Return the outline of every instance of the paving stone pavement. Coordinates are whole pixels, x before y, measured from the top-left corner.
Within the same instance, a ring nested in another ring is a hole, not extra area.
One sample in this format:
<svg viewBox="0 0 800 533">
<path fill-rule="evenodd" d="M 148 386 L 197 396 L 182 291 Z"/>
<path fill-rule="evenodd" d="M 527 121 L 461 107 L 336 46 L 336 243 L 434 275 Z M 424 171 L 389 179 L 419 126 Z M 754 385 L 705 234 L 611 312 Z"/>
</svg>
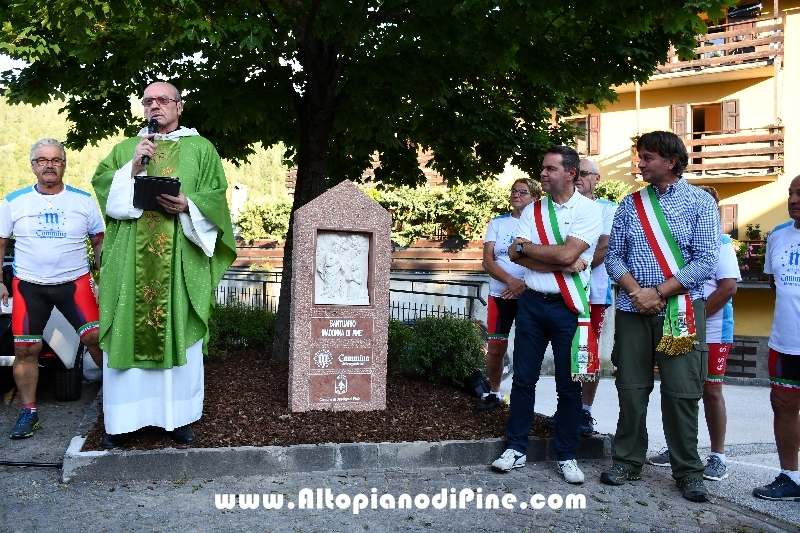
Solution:
<svg viewBox="0 0 800 533">
<path fill-rule="evenodd" d="M 644 480 L 619 487 L 607 487 L 597 481 L 607 459 L 580 462 L 588 481 L 582 485 L 567 485 L 556 471 L 554 462 L 531 464 L 507 474 L 495 473 L 489 467 L 424 469 L 356 470 L 331 473 L 307 473 L 278 476 L 254 476 L 143 482 L 59 483 L 57 469 L 15 469 L 0 466 L 0 484 L 3 488 L 3 503 L 0 512 L 0 530 L 11 532 L 58 532 L 210 531 L 322 532 L 409 531 L 514 532 L 559 531 L 680 532 L 775 532 L 798 531 L 795 527 L 717 498 L 706 504 L 694 504 L 683 499 L 671 479 L 654 467 L 646 467 Z M 447 508 L 369 509 L 374 487 L 376 500 L 385 494 L 409 494 L 414 501 L 421 494 L 431 499 L 445 491 Z M 543 508 L 538 510 L 521 508 L 520 502 L 530 502 L 533 495 L 584 495 L 585 509 Z M 242 509 L 238 494 L 283 496 L 281 509 L 265 509 L 262 501 L 256 509 Z M 313 498 L 319 489 L 330 489 L 334 509 L 325 508 L 324 492 L 321 508 L 299 509 L 301 490 L 310 489 Z M 513 508 L 477 509 L 478 489 L 484 501 L 491 495 L 507 499 Z M 461 490 L 471 489 L 475 498 L 462 509 L 450 509 L 451 488 L 457 505 Z M 236 505 L 231 509 L 217 509 L 217 495 L 236 495 Z M 354 515 L 352 502 L 362 493 L 367 508 Z M 350 503 L 344 510 L 336 506 Z"/>
<path fill-rule="evenodd" d="M 765 454 L 765 464 L 776 464 L 772 444 L 739 445 L 729 451 L 730 460 L 737 461 L 730 480 L 708 484 L 713 496 L 710 503 L 696 504 L 683 499 L 666 468 L 645 466 L 643 480 L 612 488 L 599 483 L 599 474 L 610 465 L 610 459 L 579 461 L 588 481 L 582 485 L 568 485 L 556 471 L 554 462 L 533 463 L 504 475 L 493 471 L 487 466 L 452 468 L 399 468 L 271 475 L 225 476 L 192 479 L 60 483 L 60 469 L 0 466 L 0 532 L 52 532 L 225 531 L 309 532 L 424 531 L 505 532 L 569 531 L 664 532 L 777 532 L 800 531 L 800 507 L 798 503 L 760 501 L 748 494 L 755 484 L 769 481 L 775 474 L 756 463 Z M 43 389 L 39 400 L 43 427 L 33 438 L 15 441 L 0 433 L 0 460 L 58 462 L 75 434 L 98 388 L 90 385 L 79 402 L 54 403 Z M 361 494 L 370 507 L 374 487 L 376 502 L 384 494 L 431 500 L 444 489 L 448 501 L 445 509 L 412 507 L 403 509 L 366 508 L 354 515 L 352 502 Z M 584 495 L 585 509 L 566 509 L 563 500 L 560 508 L 521 508 L 534 495 Z M 299 509 L 302 489 L 309 489 L 315 498 L 317 489 L 330 489 L 334 509 L 323 508 Z M 19 410 L 16 400 L 6 395 L 0 409 L 0 431 L 6 432 Z M 478 495 L 485 502 L 491 494 L 510 503 L 512 508 L 477 508 Z M 474 496 L 462 509 L 450 509 L 451 488 L 456 499 L 467 488 Z M 238 494 L 260 495 L 259 508 L 242 509 Z M 280 509 L 265 509 L 262 498 L 264 494 L 285 498 Z M 216 495 L 235 495 L 233 509 L 219 509 Z M 336 497 L 345 508 L 336 508 Z"/>
</svg>

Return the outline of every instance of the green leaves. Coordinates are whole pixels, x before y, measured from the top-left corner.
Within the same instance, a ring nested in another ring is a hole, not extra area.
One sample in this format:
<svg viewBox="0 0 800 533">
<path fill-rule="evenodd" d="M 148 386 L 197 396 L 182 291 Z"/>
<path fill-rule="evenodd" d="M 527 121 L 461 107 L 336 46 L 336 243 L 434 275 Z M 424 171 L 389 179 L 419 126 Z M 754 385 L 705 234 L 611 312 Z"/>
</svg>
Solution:
<svg viewBox="0 0 800 533">
<path fill-rule="evenodd" d="M 605 199 L 619 204 L 623 198 L 627 195 L 631 187 L 624 182 L 619 180 L 603 180 L 595 187 L 595 197 Z"/>
<path fill-rule="evenodd" d="M 238 227 L 244 240 L 248 242 L 261 238 L 270 238 L 280 240 L 285 239 L 288 229 L 291 210 L 291 204 L 288 199 L 280 199 L 261 203 L 249 204 L 236 221 Z"/>
<path fill-rule="evenodd" d="M 406 186 L 381 190 L 368 190 L 368 194 L 378 203 L 392 214 L 392 240 L 401 246 L 407 246 L 421 237 L 431 237 L 440 229 L 450 236 L 456 236 L 466 240 L 479 240 L 483 238 L 488 223 L 491 218 L 508 211 L 508 191 L 492 179 L 485 182 L 469 184 L 458 184 L 449 189 L 424 187 L 410 188 Z"/>
<path fill-rule="evenodd" d="M 397 367 L 392 369 L 410 373 L 430 381 L 462 386 L 475 368 L 484 368 L 484 336 L 480 327 L 474 320 L 445 315 L 444 316 L 417 318 L 412 325 L 407 326 L 395 321 L 390 321 L 390 337 L 403 345 L 391 347 L 389 361 Z"/>
</svg>

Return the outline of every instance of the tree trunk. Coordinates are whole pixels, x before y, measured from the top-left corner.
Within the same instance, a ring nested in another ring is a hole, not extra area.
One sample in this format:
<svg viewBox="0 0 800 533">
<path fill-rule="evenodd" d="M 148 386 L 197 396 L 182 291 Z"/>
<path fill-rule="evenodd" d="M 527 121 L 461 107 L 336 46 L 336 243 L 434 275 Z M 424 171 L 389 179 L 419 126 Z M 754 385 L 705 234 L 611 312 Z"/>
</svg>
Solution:
<svg viewBox="0 0 800 533">
<path fill-rule="evenodd" d="M 283 267 L 278 312 L 276 318 L 272 357 L 275 361 L 288 361 L 291 354 L 289 345 L 291 289 L 293 274 L 293 227 L 296 210 L 325 192 L 330 135 L 335 113 L 335 104 L 332 87 L 329 98 L 322 98 L 322 105 L 314 105 L 320 101 L 307 94 L 303 99 L 302 110 L 300 114 L 301 138 L 298 150 L 298 168 L 294 199 L 284 251 Z M 335 79 L 331 84 L 335 86 Z"/>
</svg>

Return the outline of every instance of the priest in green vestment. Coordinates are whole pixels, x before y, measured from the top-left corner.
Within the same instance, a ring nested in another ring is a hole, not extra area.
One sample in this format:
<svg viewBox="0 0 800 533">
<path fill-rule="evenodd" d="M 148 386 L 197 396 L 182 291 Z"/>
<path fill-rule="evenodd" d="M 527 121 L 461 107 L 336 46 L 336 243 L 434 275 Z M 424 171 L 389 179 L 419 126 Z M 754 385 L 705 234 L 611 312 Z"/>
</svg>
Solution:
<svg viewBox="0 0 800 533">
<path fill-rule="evenodd" d="M 145 127 L 138 136 L 118 143 L 98 167 L 91 181 L 107 225 L 100 277 L 100 345 L 104 352 L 103 379 L 103 406 L 106 433 L 101 444 L 108 449 L 124 445 L 127 433 L 146 426 L 164 427 L 177 443 L 188 444 L 196 440 L 189 425 L 201 417 L 203 400 L 203 357 L 208 339 L 208 322 L 214 303 L 214 290 L 237 255 L 226 197 L 227 183 L 220 159 L 213 145 L 194 130 L 177 125 L 184 105 L 176 87 L 159 81 L 147 86 L 142 101 L 148 121 L 157 121 L 157 133 L 151 135 Z M 147 211 L 133 206 L 135 176 L 173 177 L 181 181 L 178 196 L 162 194 L 155 197 L 162 210 Z"/>
</svg>

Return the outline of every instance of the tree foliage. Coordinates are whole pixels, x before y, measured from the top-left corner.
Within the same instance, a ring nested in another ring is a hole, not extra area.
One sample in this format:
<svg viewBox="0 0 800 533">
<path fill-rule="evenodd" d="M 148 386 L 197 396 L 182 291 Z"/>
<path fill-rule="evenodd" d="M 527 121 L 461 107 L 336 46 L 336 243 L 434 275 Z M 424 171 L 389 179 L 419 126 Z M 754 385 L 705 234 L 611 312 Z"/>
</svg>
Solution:
<svg viewBox="0 0 800 533">
<path fill-rule="evenodd" d="M 684 57 L 692 52 L 695 34 L 706 30 L 697 13 L 718 11 L 724 0 L 670 1 L 644 4 L 638 1 L 361 0 L 235 0 L 223 3 L 186 0 L 167 0 L 150 5 L 131 0 L 21 0 L 0 6 L 3 23 L 0 47 L 12 56 L 33 62 L 24 70 L 4 76 L 12 100 L 38 104 L 57 98 L 66 100 L 66 112 L 73 124 L 67 139 L 77 148 L 116 133 L 120 127 L 130 135 L 142 124 L 131 112 L 128 98 L 156 78 L 172 79 L 187 92 L 184 121 L 208 136 L 225 158 L 241 159 L 252 153 L 254 142 L 269 146 L 284 140 L 294 162 L 302 166 L 304 151 L 328 147 L 331 182 L 359 175 L 376 149 L 382 154 L 378 177 L 410 184 L 422 181 L 415 160 L 417 145 L 434 148 L 434 166 L 449 178 L 498 174 L 509 157 L 523 170 L 535 170 L 543 146 L 563 139 L 558 128 L 551 131 L 551 109 L 562 115 L 573 114 L 581 105 L 613 99 L 612 84 L 646 80 L 658 60 L 664 60 L 671 42 Z M 314 125 L 328 128 L 322 147 L 304 146 L 315 134 L 304 129 Z"/>
<path fill-rule="evenodd" d="M 291 209 L 291 203 L 285 198 L 271 201 L 259 202 L 250 202 L 235 222 L 243 239 L 250 243 L 256 239 L 267 238 L 282 240 L 287 236 Z"/>
<path fill-rule="evenodd" d="M 439 229 L 445 234 L 467 240 L 482 240 L 489 220 L 493 217 L 506 212 L 510 209 L 508 201 L 508 188 L 500 186 L 494 179 L 482 183 L 458 184 L 447 189 L 436 187 L 392 187 L 381 190 L 371 189 L 366 191 L 373 199 L 392 214 L 392 239 L 401 246 L 407 246 L 419 238 L 433 236 Z"/>
<path fill-rule="evenodd" d="M 576 113 L 581 107 L 614 99 L 612 85 L 646 80 L 673 44 L 682 58 L 690 56 L 697 34 L 707 29 L 698 14 L 706 11 L 712 20 L 721 15 L 720 7 L 734 0 L 614 0 L 392 0 L 165 0 L 148 4 L 135 0 L 17 0 L 0 4 L 0 47 L 13 57 L 31 61 L 29 68 L 3 76 L 10 99 L 37 104 L 61 98 L 73 126 L 66 139 L 78 147 L 116 133 L 120 127 L 129 135 L 142 125 L 130 111 L 129 95 L 140 94 L 147 82 L 160 78 L 173 81 L 185 91 L 184 124 L 194 126 L 215 144 L 223 157 L 241 159 L 251 154 L 254 142 L 269 147 L 282 140 L 298 169 L 294 208 L 304 205 L 341 179 L 360 177 L 376 150 L 383 165 L 375 172 L 376 179 L 401 185 L 418 185 L 424 178 L 416 163 L 418 147 L 434 150 L 433 166 L 449 180 L 475 181 L 500 172 L 508 158 L 525 171 L 535 171 L 546 145 L 567 141 L 572 132 L 551 119 Z M 288 358 L 288 317 L 292 271 L 290 235 L 286 252 L 274 357 Z"/>
<path fill-rule="evenodd" d="M 619 204 L 623 198 L 627 195 L 632 186 L 620 180 L 603 180 L 595 187 L 595 197 L 605 199 Z"/>
<path fill-rule="evenodd" d="M 0 198 L 13 191 L 32 184 L 36 179 L 31 170 L 29 159 L 30 148 L 37 139 L 49 137 L 64 142 L 70 124 L 64 115 L 59 113 L 63 103 L 56 100 L 36 107 L 27 104 L 9 105 L 5 98 L 0 97 L 0 177 Z M 286 148 L 281 143 L 268 149 L 258 146 L 254 147 L 254 153 L 246 164 L 235 165 L 228 161 L 222 161 L 229 184 L 242 184 L 248 187 L 248 198 L 254 202 L 280 198 L 289 201 L 285 186 L 286 169 L 281 160 Z M 96 146 L 88 145 L 80 149 L 67 149 L 68 164 L 64 177 L 65 183 L 91 193 L 91 178 L 98 164 L 123 137 L 118 135 L 99 141 Z"/>
<path fill-rule="evenodd" d="M 482 240 L 490 218 L 509 211 L 508 190 L 492 179 L 482 183 L 457 185 L 451 188 L 433 187 L 407 187 L 366 188 L 364 192 L 392 214 L 392 240 L 400 246 L 407 246 L 422 237 L 432 237 L 440 231 L 446 235 L 466 240 Z M 259 202 L 250 202 L 236 221 L 242 238 L 248 242 L 259 238 L 284 239 L 288 232 L 291 204 L 282 199 Z"/>
</svg>

